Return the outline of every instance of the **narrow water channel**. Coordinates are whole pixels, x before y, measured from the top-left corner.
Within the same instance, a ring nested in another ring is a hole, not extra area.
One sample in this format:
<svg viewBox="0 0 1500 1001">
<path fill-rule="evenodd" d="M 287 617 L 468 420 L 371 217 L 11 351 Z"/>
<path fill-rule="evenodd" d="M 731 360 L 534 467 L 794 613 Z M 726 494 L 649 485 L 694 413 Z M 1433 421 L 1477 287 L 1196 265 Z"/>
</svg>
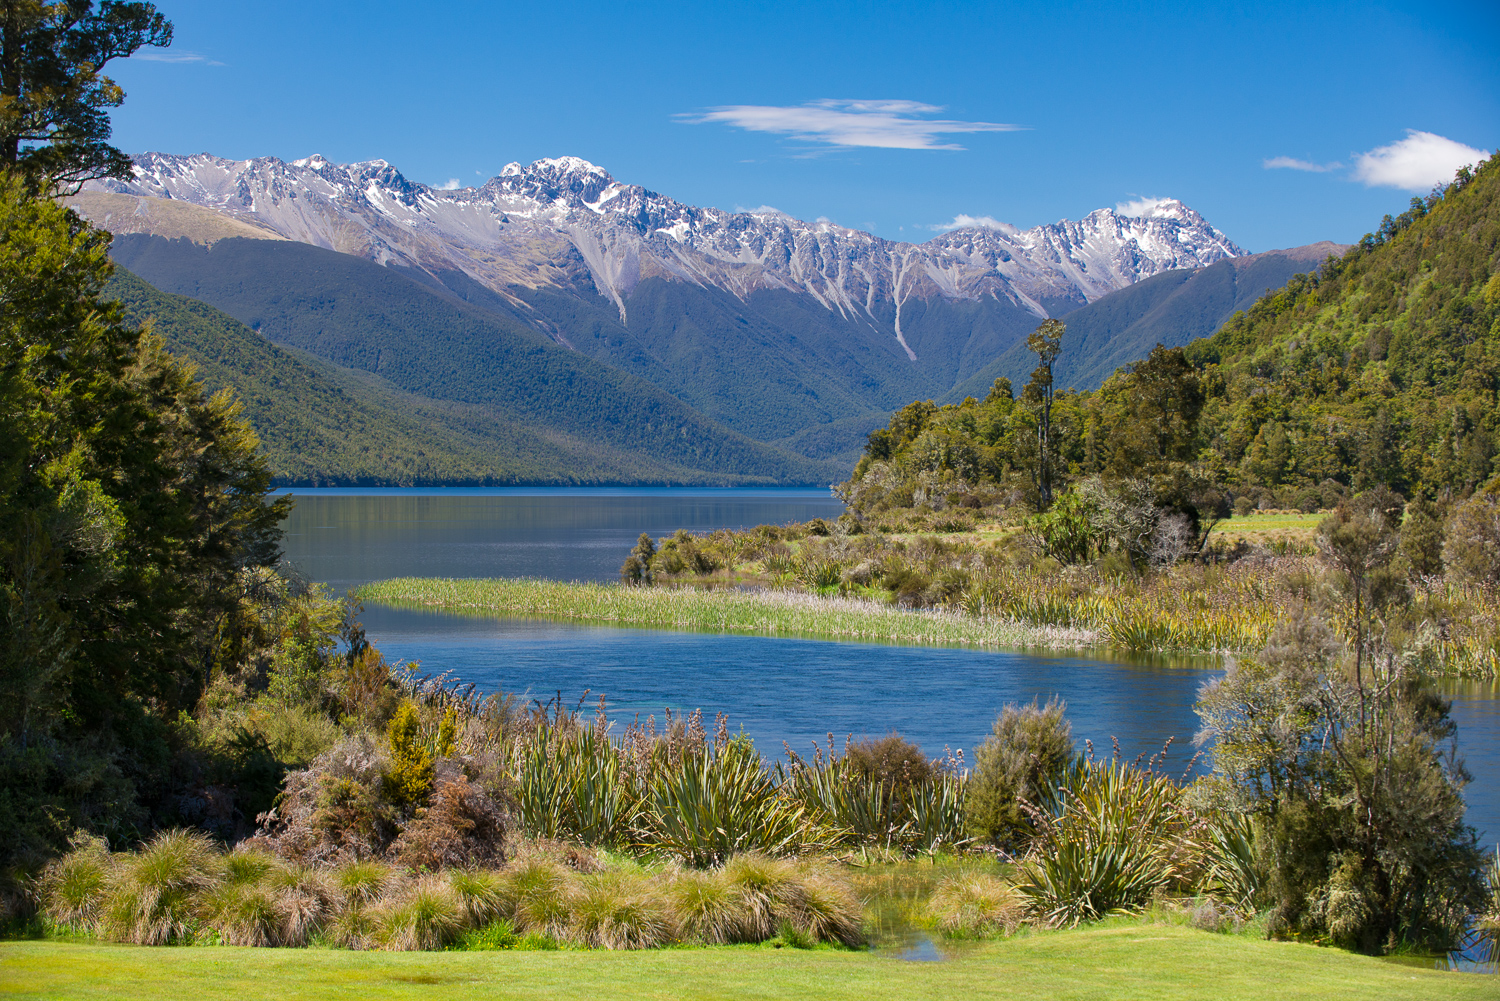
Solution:
<svg viewBox="0 0 1500 1001">
<path fill-rule="evenodd" d="M 567 700 L 604 694 L 615 717 L 689 710 L 724 711 L 771 756 L 780 755 L 783 741 L 801 753 L 812 741 L 900 731 L 935 756 L 946 746 L 971 753 L 1004 703 L 1059 696 L 1067 701 L 1075 735 L 1109 754 L 1113 737 L 1126 755 L 1152 754 L 1173 737 L 1172 766 L 1187 767 L 1197 722 L 1192 706 L 1198 687 L 1215 669 L 1201 662 L 1176 667 L 1111 659 L 612 629 L 519 621 L 500 621 L 371 607 L 364 618 L 372 638 L 390 657 L 420 662 L 422 672 L 451 673 L 482 688 L 549 697 L 560 689 Z M 637 490 L 520 488 L 483 490 L 301 491 L 287 527 L 286 552 L 307 578 L 342 590 L 366 581 L 396 576 L 535 576 L 559 579 L 611 580 L 640 532 L 661 536 L 683 527 L 698 532 L 837 516 L 842 506 L 825 492 L 804 490 Z M 1500 696 L 1494 685 L 1446 684 L 1473 782 L 1466 791 L 1468 818 L 1488 844 L 1500 837 Z"/>
</svg>

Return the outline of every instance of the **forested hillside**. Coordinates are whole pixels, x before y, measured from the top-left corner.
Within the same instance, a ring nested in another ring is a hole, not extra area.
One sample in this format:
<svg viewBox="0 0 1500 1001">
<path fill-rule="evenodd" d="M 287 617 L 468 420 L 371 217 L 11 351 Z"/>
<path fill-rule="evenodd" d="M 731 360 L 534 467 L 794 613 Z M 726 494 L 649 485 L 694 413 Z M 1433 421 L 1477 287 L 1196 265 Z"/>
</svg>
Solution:
<svg viewBox="0 0 1500 1001">
<path fill-rule="evenodd" d="M 420 284 L 395 269 L 303 244 L 230 238 L 207 247 L 185 240 L 131 235 L 116 237 L 111 257 L 158 288 L 183 296 L 207 299 L 253 330 L 251 336 L 311 354 L 345 372 L 333 376 L 346 395 L 384 394 L 384 402 L 369 401 L 390 415 L 377 423 L 409 444 L 391 444 L 393 454 L 428 453 L 388 464 L 347 461 L 348 446 L 334 446 L 345 457 L 325 466 L 317 453 L 303 454 L 300 467 L 310 476 L 381 476 L 377 469 L 390 468 L 396 483 L 430 469 L 436 480 L 451 481 L 440 469 L 461 471 L 465 481 L 705 483 L 827 483 L 839 470 L 748 439 L 715 423 L 643 380 L 580 356 L 507 319 Z M 429 446 L 417 430 L 434 423 L 437 437 Z M 199 266 L 212 255 L 215 267 Z"/>
<path fill-rule="evenodd" d="M 1493 476 L 1500 408 L 1500 168 L 1493 156 L 1472 175 L 1464 171 L 1444 194 L 1414 199 L 1407 213 L 1390 218 L 1342 258 L 1270 295 L 1189 350 L 1189 358 L 1202 369 L 1206 392 L 1200 454 L 1209 471 L 1230 481 L 1275 486 L 1336 480 L 1359 489 L 1380 482 L 1404 492 L 1466 491 Z"/>
<path fill-rule="evenodd" d="M 1328 256 L 1342 254 L 1349 247 L 1324 241 L 1312 245 L 1228 259 L 1198 270 L 1182 269 L 1161 273 L 1105 296 L 1064 315 L 1069 332 L 1056 366 L 1055 379 L 1059 386 L 1085 390 L 1098 388 L 1116 369 L 1145 357 L 1157 343 L 1175 348 L 1212 333 L 1237 312 L 1248 308 L 1267 292 L 1284 286 L 1294 275 L 1316 269 Z M 999 357 L 946 395 L 954 403 L 969 395 L 984 395 L 998 376 L 1021 385 L 1037 362 L 1022 337 Z"/>
<path fill-rule="evenodd" d="M 163 293 L 118 265 L 105 294 L 119 300 L 134 323 L 150 322 L 173 355 L 196 366 L 196 375 L 210 392 L 228 388 L 241 404 L 279 485 L 483 485 L 513 483 L 703 482 L 704 474 L 659 463 L 645 456 L 625 456 L 604 447 L 518 424 L 479 407 L 444 404 L 403 393 L 376 377 L 359 375 L 316 358 L 277 347 L 230 316 L 202 302 Z"/>
<path fill-rule="evenodd" d="M 907 506 L 991 483 L 1042 508 L 1071 481 L 1092 475 L 1152 481 L 1159 504 L 1194 509 L 1193 497 L 1245 495 L 1266 506 L 1327 507 L 1346 493 L 1383 485 L 1408 496 L 1449 497 L 1470 492 L 1493 477 L 1500 424 L 1500 203 L 1500 169 L 1494 157 L 1380 226 L 1348 252 L 1237 313 L 1213 335 L 1183 348 L 1157 348 L 1142 362 L 1120 369 L 1095 392 L 1057 391 L 1059 361 L 1074 333 L 1071 326 L 1017 399 L 1009 380 L 999 379 L 984 400 L 943 407 L 917 401 L 896 414 L 888 428 L 875 431 L 847 488 L 857 506 Z"/>
</svg>

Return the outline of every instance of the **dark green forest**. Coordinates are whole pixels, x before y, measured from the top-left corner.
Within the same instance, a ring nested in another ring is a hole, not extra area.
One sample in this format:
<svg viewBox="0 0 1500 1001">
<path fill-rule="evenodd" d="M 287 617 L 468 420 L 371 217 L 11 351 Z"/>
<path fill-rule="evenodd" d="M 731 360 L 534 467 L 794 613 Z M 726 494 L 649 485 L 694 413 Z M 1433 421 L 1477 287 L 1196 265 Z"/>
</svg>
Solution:
<svg viewBox="0 0 1500 1001">
<path fill-rule="evenodd" d="M 1042 364 L 1018 395 L 1008 379 L 997 379 L 985 399 L 940 407 L 929 401 L 914 401 L 873 434 L 845 491 L 857 508 L 900 507 L 986 484 L 1038 509 L 1047 506 L 1043 484 L 1049 476 L 1062 486 L 1089 476 L 1152 480 L 1160 502 L 1191 509 L 1212 493 L 1216 503 L 1241 496 L 1262 507 L 1330 508 L 1344 495 L 1382 485 L 1409 498 L 1448 499 L 1467 495 L 1494 477 L 1500 417 L 1500 167 L 1493 158 L 1391 218 L 1349 251 L 1234 314 L 1214 335 L 1181 348 L 1156 347 L 1144 360 L 1120 369 L 1095 392 L 1058 391 L 1053 364 Z"/>
<path fill-rule="evenodd" d="M 512 419 L 480 406 L 445 403 L 402 392 L 380 378 L 337 367 L 314 356 L 275 345 L 230 316 L 200 301 L 163 293 L 118 265 L 105 294 L 119 300 L 134 323 L 149 323 L 173 355 L 195 366 L 195 375 L 211 391 L 230 389 L 243 408 L 244 417 L 257 433 L 277 485 L 485 485 L 515 483 L 592 484 L 634 482 L 716 482 L 715 474 L 660 462 L 648 455 L 627 453 Z"/>
<path fill-rule="evenodd" d="M 303 244 L 228 238 L 207 248 L 181 240 L 125 235 L 114 240 L 112 258 L 161 290 L 210 302 L 277 345 L 301 350 L 347 370 L 373 375 L 402 393 L 484 414 L 491 426 L 517 425 L 542 440 L 528 451 L 544 455 L 546 439 L 556 437 L 597 450 L 603 471 L 578 477 L 585 482 L 823 484 L 840 473 L 838 467 L 794 455 L 727 429 L 643 379 L 580 356 L 506 316 L 483 309 L 373 262 Z M 566 481 L 572 463 L 568 461 L 538 477 L 545 482 Z M 517 466 L 532 466 L 523 455 Z"/>
</svg>

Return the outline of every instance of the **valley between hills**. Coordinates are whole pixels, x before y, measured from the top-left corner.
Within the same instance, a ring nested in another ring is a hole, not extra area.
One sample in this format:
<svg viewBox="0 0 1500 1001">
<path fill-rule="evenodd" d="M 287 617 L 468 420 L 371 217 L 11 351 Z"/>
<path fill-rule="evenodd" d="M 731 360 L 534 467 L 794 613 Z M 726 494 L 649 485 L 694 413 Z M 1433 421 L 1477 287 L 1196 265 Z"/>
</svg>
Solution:
<svg viewBox="0 0 1500 1001">
<path fill-rule="evenodd" d="M 984 398 L 998 377 L 1020 386 L 1034 362 L 1024 339 L 1044 318 L 1063 317 L 1070 332 L 1056 370 L 1060 384 L 1088 391 L 1159 343 L 1171 348 L 1207 335 L 1265 294 L 1347 248 L 1331 243 L 1249 255 L 1182 203 L 1159 199 L 1132 216 L 1110 209 L 1027 231 L 975 225 L 916 245 L 778 215 L 703 210 L 629 184 L 576 157 L 513 165 L 481 187 L 444 192 L 409 181 L 384 162 L 338 166 L 323 159 L 240 161 L 148 154 L 136 157 L 135 180 L 92 182 L 70 205 L 114 236 L 115 293 L 138 323 L 150 322 L 172 352 L 193 362 L 206 385 L 239 397 L 281 485 L 823 485 L 846 478 L 871 433 L 911 400 Z"/>
</svg>

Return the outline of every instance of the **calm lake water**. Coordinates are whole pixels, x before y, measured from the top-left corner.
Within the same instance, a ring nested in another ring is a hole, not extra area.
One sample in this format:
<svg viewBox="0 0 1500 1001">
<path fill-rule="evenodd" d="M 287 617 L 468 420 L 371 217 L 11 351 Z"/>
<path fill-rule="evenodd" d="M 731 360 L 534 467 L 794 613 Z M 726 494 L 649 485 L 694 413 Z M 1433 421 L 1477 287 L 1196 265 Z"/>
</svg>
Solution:
<svg viewBox="0 0 1500 1001">
<path fill-rule="evenodd" d="M 368 607 L 363 618 L 372 640 L 391 658 L 420 662 L 422 673 L 450 673 L 482 688 L 550 698 L 559 688 L 567 701 L 606 694 L 612 717 L 663 715 L 663 710 L 725 712 L 771 756 L 780 756 L 783 740 L 801 754 L 832 731 L 840 747 L 846 734 L 879 736 L 895 728 L 934 756 L 946 746 L 971 754 L 1004 703 L 1059 696 L 1067 701 L 1076 738 L 1107 754 L 1114 737 L 1128 756 L 1155 753 L 1169 736 L 1175 739 L 1169 767 L 1187 767 L 1197 722 L 1192 706 L 1198 687 L 1216 672 L 1211 665 L 1165 666 L 1093 658 L 601 628 Z M 659 537 L 682 527 L 696 532 L 838 516 L 843 507 L 823 490 L 678 490 L 524 489 L 296 491 L 297 505 L 287 524 L 286 553 L 308 578 L 340 589 L 393 576 L 533 576 L 560 579 L 612 580 L 641 531 Z M 1494 685 L 1449 684 L 1461 748 L 1476 779 L 1466 792 L 1470 821 L 1490 841 L 1500 836 L 1500 702 Z"/>
</svg>

